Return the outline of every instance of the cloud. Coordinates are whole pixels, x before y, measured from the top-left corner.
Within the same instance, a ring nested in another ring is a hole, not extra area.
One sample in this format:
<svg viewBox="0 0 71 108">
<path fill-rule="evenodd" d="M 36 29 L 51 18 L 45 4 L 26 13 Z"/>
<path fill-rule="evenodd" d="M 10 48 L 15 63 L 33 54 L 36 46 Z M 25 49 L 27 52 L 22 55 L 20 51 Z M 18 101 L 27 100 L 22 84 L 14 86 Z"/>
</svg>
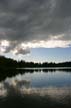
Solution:
<svg viewBox="0 0 71 108">
<path fill-rule="evenodd" d="M 16 51 L 15 55 L 16 54 L 23 54 L 30 53 L 30 48 L 37 47 L 45 47 L 49 48 L 54 47 L 66 47 L 70 46 L 71 42 L 71 6 L 71 0 L 0 0 L 0 42 L 1 44 L 3 40 L 4 41 L 6 41 L 10 44 L 7 46 L 2 46 L 0 43 L 0 52 L 1 51 L 5 53 L 11 52 L 11 53 Z M 24 45 L 22 49 L 21 45 L 22 43 L 25 45 L 30 43 L 33 46 L 26 48 L 25 49 Z M 55 43 L 54 46 L 51 44 Z M 41 41 L 43 41 L 43 45 L 42 43 Z M 50 44 L 50 45 L 48 44 L 49 42 Z M 36 44 L 35 42 L 36 40 Z M 18 47 L 19 45 L 19 49 Z"/>
</svg>

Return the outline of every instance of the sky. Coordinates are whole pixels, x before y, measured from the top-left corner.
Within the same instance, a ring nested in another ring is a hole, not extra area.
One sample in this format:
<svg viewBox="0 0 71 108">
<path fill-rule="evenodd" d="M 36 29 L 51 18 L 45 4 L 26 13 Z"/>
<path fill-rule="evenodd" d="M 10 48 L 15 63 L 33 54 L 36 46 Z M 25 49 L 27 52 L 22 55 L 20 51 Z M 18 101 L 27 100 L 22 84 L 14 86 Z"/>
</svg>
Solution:
<svg viewBox="0 0 71 108">
<path fill-rule="evenodd" d="M 32 61 L 37 62 L 46 62 L 44 61 L 53 62 L 58 62 L 67 61 L 71 61 L 71 0 L 0 0 L 0 55 L 1 55 L 18 60 Z"/>
</svg>

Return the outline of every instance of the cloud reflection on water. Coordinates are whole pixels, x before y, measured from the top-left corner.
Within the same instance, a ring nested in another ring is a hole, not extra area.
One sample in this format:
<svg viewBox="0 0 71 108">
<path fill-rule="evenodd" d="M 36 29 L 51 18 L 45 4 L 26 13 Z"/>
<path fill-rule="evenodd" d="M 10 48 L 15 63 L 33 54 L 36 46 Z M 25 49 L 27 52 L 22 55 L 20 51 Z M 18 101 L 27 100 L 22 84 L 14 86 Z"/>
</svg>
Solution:
<svg viewBox="0 0 71 108">
<path fill-rule="evenodd" d="M 3 97 L 7 95 L 7 90 L 4 85 L 4 83 L 0 83 L 0 97 Z"/>
<path fill-rule="evenodd" d="M 5 97 L 3 96 L 11 95 L 11 93 L 14 94 L 18 93 L 18 94 L 22 96 L 26 95 L 30 95 L 35 96 L 35 95 L 38 96 L 42 96 L 48 98 L 48 97 L 52 99 L 54 99 L 60 101 L 66 99 L 68 98 L 66 97 L 71 97 L 71 87 L 53 87 L 41 88 L 43 89 L 39 88 L 35 88 L 31 87 L 31 81 L 27 80 L 21 80 L 13 78 L 8 78 L 10 79 L 7 78 L 6 80 L 1 82 L 0 85 L 0 97 Z"/>
</svg>

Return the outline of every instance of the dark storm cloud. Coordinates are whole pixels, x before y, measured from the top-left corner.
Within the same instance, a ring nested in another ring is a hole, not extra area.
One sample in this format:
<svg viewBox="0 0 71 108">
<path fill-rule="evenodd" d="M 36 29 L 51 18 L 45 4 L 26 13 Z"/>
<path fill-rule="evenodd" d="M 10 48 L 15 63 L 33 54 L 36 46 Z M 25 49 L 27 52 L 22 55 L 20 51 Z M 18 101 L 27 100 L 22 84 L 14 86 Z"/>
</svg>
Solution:
<svg viewBox="0 0 71 108">
<path fill-rule="evenodd" d="M 64 40 L 66 40 L 64 41 L 71 40 L 71 8 L 71 0 L 0 0 L 0 40 L 4 40 L 15 41 L 19 44 L 23 42 L 30 42 L 34 40 L 38 41 L 43 40 L 50 39 L 50 34 L 53 38 L 53 36 L 58 36 L 64 34 L 64 36 L 59 39 Z"/>
</svg>

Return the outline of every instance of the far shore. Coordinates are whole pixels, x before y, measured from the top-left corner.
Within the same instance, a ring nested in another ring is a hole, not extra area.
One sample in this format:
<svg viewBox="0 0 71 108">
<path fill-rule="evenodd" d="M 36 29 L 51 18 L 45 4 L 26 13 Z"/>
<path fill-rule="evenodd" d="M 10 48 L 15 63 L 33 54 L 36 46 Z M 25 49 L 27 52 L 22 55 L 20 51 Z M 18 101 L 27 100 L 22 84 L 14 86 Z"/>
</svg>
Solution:
<svg viewBox="0 0 71 108">
<path fill-rule="evenodd" d="M 71 67 L 16 67 L 18 68 L 14 67 L 0 67 L 0 70 L 71 70 Z"/>
</svg>

